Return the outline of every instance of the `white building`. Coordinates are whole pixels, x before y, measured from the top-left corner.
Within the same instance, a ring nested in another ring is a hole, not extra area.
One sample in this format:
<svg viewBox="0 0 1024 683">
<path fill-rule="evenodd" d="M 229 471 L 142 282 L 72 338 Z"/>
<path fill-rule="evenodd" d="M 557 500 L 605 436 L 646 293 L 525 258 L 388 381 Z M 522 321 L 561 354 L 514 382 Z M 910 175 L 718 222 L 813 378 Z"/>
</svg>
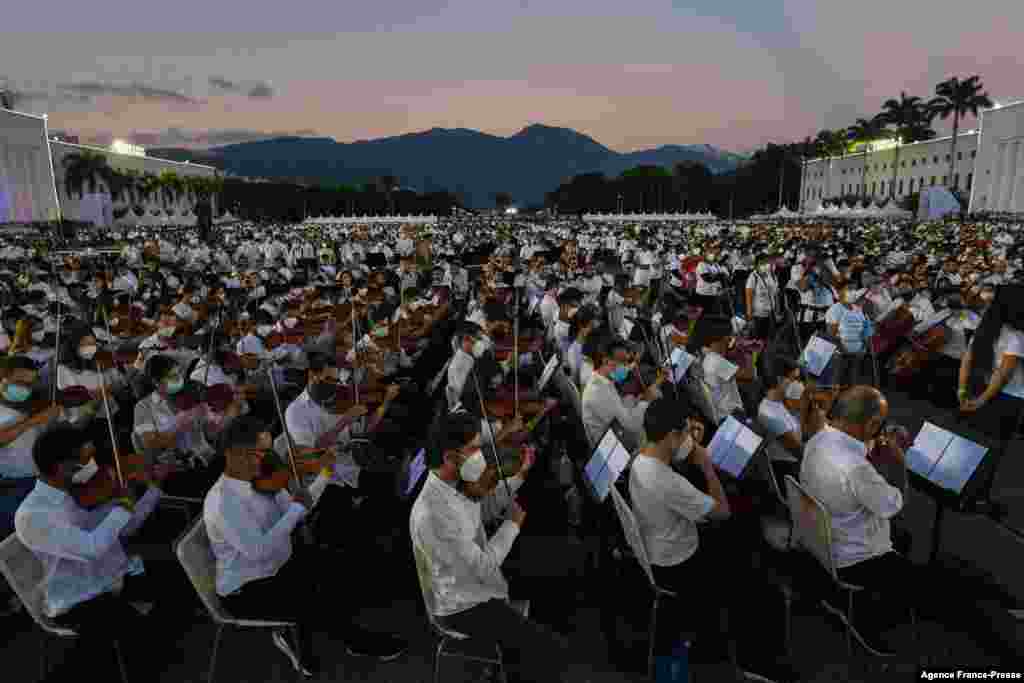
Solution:
<svg viewBox="0 0 1024 683">
<path fill-rule="evenodd" d="M 870 151 L 829 158 L 810 160 L 804 163 L 801 193 L 801 210 L 813 209 L 825 201 L 849 195 L 865 196 L 880 201 L 892 196 L 898 199 L 932 186 L 948 186 L 970 196 L 970 211 L 1024 212 L 1024 101 L 997 106 L 981 112 L 980 129 L 964 131 L 957 136 L 956 157 L 952 179 L 949 170 L 952 136 L 903 145 L 888 141 L 877 142 Z"/>
<path fill-rule="evenodd" d="M 65 180 L 66 167 L 64 161 L 69 155 L 85 152 L 104 155 L 110 168 L 122 172 L 133 171 L 142 174 L 158 175 L 165 171 L 172 171 L 180 176 L 199 176 L 214 177 L 218 170 L 211 166 L 162 159 L 139 154 L 139 150 L 131 150 L 126 153 L 111 149 L 50 140 L 50 148 L 52 156 L 54 181 L 64 217 L 71 220 L 95 220 L 98 202 L 110 202 L 108 190 L 102 182 L 98 183 L 97 192 L 92 195 L 67 194 Z M 165 206 L 163 197 L 155 196 L 149 198 L 146 204 L 147 212 L 174 210 L 177 216 L 194 209 L 194 200 L 186 196 L 179 197 L 173 206 Z M 174 222 L 174 215 L 169 219 Z"/>
<path fill-rule="evenodd" d="M 971 195 L 971 211 L 1024 212 L 1024 101 L 984 111 L 981 117 L 981 139 L 976 166 L 977 179 Z"/>
<path fill-rule="evenodd" d="M 810 160 L 805 163 L 803 189 L 801 193 L 802 210 L 819 205 L 824 201 L 849 195 L 866 196 L 876 200 L 884 200 L 891 194 L 900 199 L 929 186 L 950 186 L 966 193 L 972 189 L 979 136 L 977 130 L 959 133 L 956 148 L 956 159 L 952 181 L 948 178 L 952 135 L 928 141 L 901 145 L 891 142 L 878 142 L 870 152 L 850 154 L 845 156 Z"/>
<path fill-rule="evenodd" d="M 48 150 L 46 117 L 23 113 L 0 108 L 0 223 L 28 223 L 57 219 L 59 210 Z"/>
</svg>

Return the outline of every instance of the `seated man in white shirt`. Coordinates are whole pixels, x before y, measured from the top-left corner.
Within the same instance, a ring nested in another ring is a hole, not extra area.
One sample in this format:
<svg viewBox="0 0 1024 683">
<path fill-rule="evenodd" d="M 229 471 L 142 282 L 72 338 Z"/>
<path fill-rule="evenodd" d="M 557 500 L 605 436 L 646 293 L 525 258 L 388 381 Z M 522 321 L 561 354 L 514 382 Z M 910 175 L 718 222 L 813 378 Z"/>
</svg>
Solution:
<svg viewBox="0 0 1024 683">
<path fill-rule="evenodd" d="M 806 491 L 819 500 L 831 515 L 832 553 L 839 580 L 882 594 L 886 601 L 892 604 L 892 614 L 880 615 L 877 610 L 859 609 L 853 633 L 861 644 L 877 656 L 893 655 L 899 646 L 884 633 L 889 618 L 905 618 L 911 605 L 923 616 L 943 622 L 958 632 L 968 628 L 975 638 L 981 633 L 986 635 L 984 644 L 1001 654 L 1020 657 L 1015 643 L 1002 641 L 1008 623 L 1012 641 L 1012 619 L 1002 610 L 982 601 L 995 597 L 958 572 L 916 565 L 893 549 L 890 520 L 904 508 L 904 498 L 901 490 L 889 484 L 867 458 L 871 443 L 883 436 L 889 410 L 885 397 L 875 388 L 857 385 L 844 392 L 834 403 L 832 426 L 827 426 L 807 443 L 799 478 Z M 835 596 L 822 604 L 839 618 L 845 620 L 842 604 Z M 890 448 L 902 458 L 904 453 L 890 442 Z"/>
<path fill-rule="evenodd" d="M 428 450 L 429 475 L 411 511 L 410 532 L 419 571 L 429 573 L 432 592 L 425 596 L 429 611 L 446 627 L 482 640 L 495 641 L 502 647 L 505 669 L 510 682 L 564 680 L 569 662 L 560 639 L 540 625 L 524 617 L 509 604 L 509 587 L 501 568 L 519 534 L 527 513 L 508 494 L 515 495 L 533 461 L 530 453 L 519 462 L 503 461 L 501 471 L 507 475 L 519 469 L 519 474 L 500 483 L 497 464 L 480 450 L 480 420 L 466 413 L 449 415 L 437 440 Z M 484 526 L 503 515 L 507 518 L 488 539 Z"/>
<path fill-rule="evenodd" d="M 322 628 L 343 639 L 348 653 L 357 656 L 370 656 L 389 662 L 405 653 L 406 644 L 390 636 L 368 632 L 348 620 L 346 602 L 340 598 L 327 600 L 315 590 L 318 577 L 344 574 L 342 567 L 332 571 L 326 564 L 327 559 L 293 554 L 291 533 L 313 507 L 327 485 L 332 473 L 326 468 L 308 488 L 292 493 L 283 490 L 272 496 L 257 492 L 251 482 L 260 475 L 262 463 L 273 443 L 271 435 L 260 420 L 245 416 L 230 424 L 221 438 L 227 446 L 225 472 L 205 497 L 203 517 L 216 563 L 216 589 L 231 616 L 296 621 L 300 629 L 299 654 L 292 648 L 283 632 L 273 632 L 273 642 L 291 661 L 296 670 L 308 678 L 318 670 L 308 635 L 310 627 Z"/>
<path fill-rule="evenodd" d="M 659 388 L 653 384 L 649 386 L 639 400 L 625 399 L 620 396 L 617 386 L 627 381 L 632 367 L 629 344 L 619 339 L 609 339 L 600 356 L 600 366 L 594 370 L 589 381 L 582 391 L 582 420 L 589 439 L 595 444 L 603 435 L 613 421 L 617 421 L 639 445 L 642 438 L 644 414 L 650 402 L 659 396 Z"/>
<path fill-rule="evenodd" d="M 147 473 L 148 489 L 137 502 L 127 489 L 117 489 L 111 502 L 90 510 L 79 506 L 72 493 L 96 450 L 88 445 L 86 433 L 62 424 L 38 437 L 31 453 L 40 478 L 15 515 L 16 536 L 43 564 L 42 610 L 59 624 L 76 630 L 80 634 L 75 652 L 49 680 L 70 680 L 81 675 L 82 667 L 88 667 L 90 677 L 108 678 L 95 670 L 98 652 L 108 652 L 112 639 L 119 640 L 130 680 L 153 679 L 160 670 L 161 651 L 166 652 L 166 641 L 158 632 L 171 625 L 159 618 L 145 620 L 131 602 L 152 600 L 156 595 L 168 599 L 161 607 L 175 607 L 166 582 L 155 586 L 154 567 L 144 567 L 140 558 L 127 556 L 121 541 L 136 532 L 162 497 L 156 478 L 162 475 L 154 469 Z M 174 590 L 173 600 L 180 603 L 182 593 Z M 117 679 L 117 672 L 108 673 Z"/>
<path fill-rule="evenodd" d="M 702 544 L 697 524 L 709 520 L 723 520 L 731 516 L 730 505 L 707 450 L 701 444 L 704 428 L 687 402 L 666 397 L 653 401 L 644 418 L 647 443 L 632 463 L 628 480 L 631 502 L 657 585 L 677 593 L 679 602 L 664 612 L 656 641 L 656 653 L 671 653 L 685 626 L 697 632 L 696 646 L 705 662 L 722 656 L 725 652 L 718 626 L 718 610 L 723 606 L 734 607 L 730 623 L 737 642 L 741 668 L 778 681 L 796 680 L 792 670 L 778 661 L 784 646 L 780 634 L 785 612 L 777 591 L 759 582 L 750 566 L 734 548 L 737 538 L 727 542 L 722 536 L 730 532 L 726 527 L 710 534 L 717 543 Z M 682 467 L 688 462 L 700 468 L 708 493 L 702 492 L 672 467 Z M 765 619 L 778 619 L 778 624 L 765 623 Z"/>
</svg>

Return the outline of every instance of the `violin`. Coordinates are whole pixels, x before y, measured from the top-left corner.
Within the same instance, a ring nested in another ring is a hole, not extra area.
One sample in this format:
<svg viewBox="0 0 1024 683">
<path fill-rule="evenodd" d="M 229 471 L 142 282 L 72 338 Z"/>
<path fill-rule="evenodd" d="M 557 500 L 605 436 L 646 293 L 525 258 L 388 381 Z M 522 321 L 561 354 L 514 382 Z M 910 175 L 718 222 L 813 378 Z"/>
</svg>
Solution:
<svg viewBox="0 0 1024 683">
<path fill-rule="evenodd" d="M 920 372 L 928 363 L 948 342 L 948 330 L 944 324 L 939 324 L 934 326 L 922 335 L 910 341 L 910 347 L 899 352 L 892 360 L 891 367 L 893 375 L 902 379 L 906 379 Z"/>
<path fill-rule="evenodd" d="M 92 509 L 108 503 L 116 497 L 121 488 L 114 468 L 108 467 L 101 467 L 91 479 L 83 484 L 72 485 L 71 494 L 79 506 L 86 509 Z M 146 481 L 146 463 L 144 455 L 134 454 L 120 455 L 120 463 L 121 473 L 126 483 Z"/>
<path fill-rule="evenodd" d="M 261 493 L 272 495 L 287 489 L 293 477 L 289 465 L 272 450 L 267 453 L 261 465 L 261 471 L 257 478 L 252 481 L 252 485 L 255 490 Z M 329 452 L 326 448 L 300 453 L 295 453 L 295 464 L 300 476 L 316 475 L 325 467 L 330 465 Z"/>
</svg>

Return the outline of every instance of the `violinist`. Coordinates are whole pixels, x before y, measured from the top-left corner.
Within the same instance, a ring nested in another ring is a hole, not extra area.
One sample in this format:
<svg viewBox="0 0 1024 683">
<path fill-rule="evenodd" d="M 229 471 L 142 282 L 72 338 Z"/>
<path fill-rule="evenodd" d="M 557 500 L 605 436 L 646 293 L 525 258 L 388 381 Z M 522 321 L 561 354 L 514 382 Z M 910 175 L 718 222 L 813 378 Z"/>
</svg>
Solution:
<svg viewBox="0 0 1024 683">
<path fill-rule="evenodd" d="M 336 358 L 332 353 L 310 352 L 308 360 L 309 364 L 306 389 L 288 407 L 285 413 L 288 430 L 293 440 L 299 447 L 308 449 L 331 448 L 349 437 L 349 430 L 355 421 L 367 414 L 367 406 L 356 404 L 339 416 L 335 411 L 337 401 L 339 376 Z"/>
<path fill-rule="evenodd" d="M 39 381 L 39 374 L 35 363 L 27 356 L 13 356 L 3 359 L 0 383 L 0 532 L 5 538 L 13 529 L 14 514 L 17 507 L 33 488 L 37 474 L 32 455 L 32 447 L 44 429 L 61 415 L 61 407 L 55 404 L 33 405 L 33 389 Z"/>
<path fill-rule="evenodd" d="M 157 333 L 142 341 L 139 346 L 140 352 L 146 349 L 158 350 L 164 355 L 173 359 L 180 365 L 183 372 L 199 357 L 196 352 L 180 344 L 181 339 L 184 335 L 190 323 L 172 311 L 167 311 L 159 315 Z"/>
<path fill-rule="evenodd" d="M 117 401 L 113 400 L 113 395 L 126 386 L 126 379 L 123 373 L 115 367 L 109 366 L 98 372 L 95 359 L 98 351 L 97 340 L 90 329 L 83 325 L 67 325 L 62 333 L 60 361 L 57 371 L 57 389 L 62 391 L 70 387 L 78 386 L 85 387 L 90 393 L 94 401 L 89 408 L 89 413 L 98 414 L 100 419 L 113 419 L 119 412 Z M 107 395 L 112 398 L 109 402 L 110 416 L 106 412 L 107 408 L 103 404 L 100 389 L 100 382 L 104 384 Z M 106 434 L 106 425 L 101 425 L 104 434 Z"/>
<path fill-rule="evenodd" d="M 127 671 L 137 680 L 145 680 L 161 669 L 158 663 L 171 629 L 165 635 L 153 631 L 172 625 L 154 613 L 144 619 L 131 603 L 169 595 L 151 579 L 150 567 L 144 567 L 140 558 L 127 555 L 121 542 L 136 532 L 156 506 L 161 496 L 157 471 L 148 476 L 146 493 L 137 501 L 127 489 L 118 490 L 112 503 L 91 511 L 79 506 L 73 496 L 76 482 L 91 458 L 85 433 L 68 426 L 58 426 L 40 435 L 31 451 L 39 476 L 38 482 L 16 512 L 15 525 L 18 538 L 43 564 L 42 611 L 61 625 L 75 629 L 79 634 L 76 651 L 49 680 L 58 681 L 79 680 L 83 666 L 101 680 L 117 676 L 116 672 L 96 672 L 96 664 L 114 659 L 95 655 L 108 650 L 113 639 L 119 640 Z M 163 606 L 173 606 L 168 599 Z"/>
<path fill-rule="evenodd" d="M 487 350 L 486 343 L 483 338 L 483 331 L 480 326 L 473 322 L 465 321 L 460 324 L 453 342 L 455 349 L 451 360 L 448 366 L 446 392 L 449 410 L 453 409 L 460 403 L 468 384 L 472 383 L 471 372 L 477 359 L 483 357 Z"/>
<path fill-rule="evenodd" d="M 146 455 L 149 461 L 190 466 L 190 471 L 176 473 L 168 482 L 169 487 L 186 495 L 206 490 L 219 473 L 221 465 L 206 437 L 207 419 L 206 404 L 193 402 L 187 407 L 187 402 L 180 401 L 178 396 L 187 386 L 181 369 L 171 356 L 157 355 L 150 358 L 146 364 L 146 373 L 155 389 L 135 405 L 132 442 L 138 450 Z"/>
<path fill-rule="evenodd" d="M 804 443 L 825 426 L 825 413 L 813 402 L 811 394 L 801 380 L 801 369 L 795 361 L 785 356 L 776 355 L 766 358 L 763 367 L 763 380 L 767 391 L 758 408 L 758 422 L 788 451 L 797 458 L 802 458 Z"/>
<path fill-rule="evenodd" d="M 652 384 L 644 392 L 640 400 L 624 399 L 617 388 L 628 380 L 634 367 L 630 346 L 620 339 L 608 338 L 599 355 L 598 364 L 586 386 L 582 390 L 582 420 L 590 440 L 596 444 L 611 424 L 616 421 L 639 443 L 643 434 L 643 419 L 648 405 L 660 395 L 658 387 Z"/>
</svg>

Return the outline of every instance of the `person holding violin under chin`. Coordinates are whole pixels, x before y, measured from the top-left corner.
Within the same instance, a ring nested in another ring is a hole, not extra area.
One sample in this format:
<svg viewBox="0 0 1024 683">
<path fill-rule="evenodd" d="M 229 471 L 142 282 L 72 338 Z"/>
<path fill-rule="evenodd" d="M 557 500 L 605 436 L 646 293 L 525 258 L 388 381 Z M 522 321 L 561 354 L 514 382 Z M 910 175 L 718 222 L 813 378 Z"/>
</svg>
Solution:
<svg viewBox="0 0 1024 683">
<path fill-rule="evenodd" d="M 269 431 L 261 421 L 252 417 L 242 417 L 231 424 L 222 436 L 226 459 L 225 471 L 205 497 L 203 517 L 216 561 L 216 589 L 227 612 L 236 617 L 267 618 L 294 621 L 299 625 L 299 642 L 294 649 L 284 632 L 275 631 L 272 636 L 275 646 L 285 654 L 300 674 L 311 678 L 318 670 L 309 635 L 312 628 L 325 630 L 342 640 L 350 655 L 374 657 L 382 661 L 390 661 L 402 655 L 406 648 L 405 643 L 388 635 L 368 632 L 346 618 L 346 601 L 336 592 L 324 593 L 334 582 L 317 585 L 316 576 L 342 576 L 345 569 L 329 567 L 331 559 L 321 556 L 316 546 L 293 548 L 291 533 L 318 503 L 332 474 L 326 467 L 308 489 L 281 490 L 271 496 L 253 486 L 274 443 Z"/>
<path fill-rule="evenodd" d="M 153 615 L 145 620 L 132 602 L 153 600 L 151 596 L 163 595 L 164 586 L 155 586 L 156 580 L 138 557 L 128 557 L 121 542 L 137 531 L 156 506 L 161 496 L 159 471 L 148 472 L 146 493 L 137 501 L 128 490 L 118 487 L 111 502 L 91 510 L 79 505 L 75 496 L 82 473 L 87 470 L 91 452 L 84 432 L 61 424 L 39 436 L 31 451 L 40 478 L 15 515 L 16 536 L 41 562 L 44 569 L 41 590 L 43 612 L 61 625 L 78 631 L 75 656 L 66 657 L 63 666 L 46 679 L 50 681 L 79 680 L 88 656 L 88 674 L 103 681 L 105 672 L 97 671 L 108 659 L 96 656 L 97 647 L 118 639 L 130 681 L 152 679 L 161 668 L 158 664 L 164 641 L 152 630 L 169 624 Z M 108 673 L 117 678 L 116 667 Z"/>
<path fill-rule="evenodd" d="M 220 473 L 222 464 L 206 437 L 207 421 L 207 404 L 196 402 L 190 393 L 185 392 L 186 383 L 179 365 L 169 356 L 157 355 L 150 358 L 146 365 L 146 374 L 155 389 L 135 405 L 132 443 L 138 451 L 145 454 L 148 460 L 188 467 L 185 471 L 176 472 L 168 481 L 168 492 L 178 495 L 194 496 L 205 492 Z"/>
<path fill-rule="evenodd" d="M 38 381 L 38 371 L 34 362 L 26 356 L 14 356 L 2 360 L 0 367 L 0 536 L 5 537 L 14 530 L 14 517 L 16 509 L 29 494 L 35 485 L 37 472 L 32 456 L 32 447 L 47 426 L 62 415 L 61 406 L 47 402 L 33 402 L 33 387 Z"/>
<path fill-rule="evenodd" d="M 595 444 L 616 420 L 638 445 L 642 440 L 644 415 L 650 403 L 661 394 L 657 383 L 648 386 L 638 401 L 627 403 L 620 394 L 618 388 L 628 380 L 635 366 L 629 344 L 621 339 L 609 338 L 601 352 L 599 363 L 582 393 L 582 420 L 590 441 Z"/>
</svg>

